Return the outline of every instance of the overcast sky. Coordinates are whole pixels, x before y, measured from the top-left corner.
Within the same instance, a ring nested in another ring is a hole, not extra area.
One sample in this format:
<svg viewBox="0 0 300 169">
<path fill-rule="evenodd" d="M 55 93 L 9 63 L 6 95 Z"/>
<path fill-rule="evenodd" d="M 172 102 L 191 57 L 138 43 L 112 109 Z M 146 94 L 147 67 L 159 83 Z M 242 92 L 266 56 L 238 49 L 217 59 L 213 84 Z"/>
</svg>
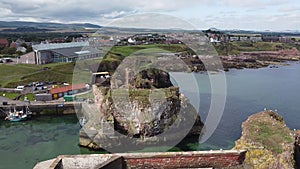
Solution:
<svg viewBox="0 0 300 169">
<path fill-rule="evenodd" d="M 34 21 L 61 22 L 65 23 L 74 22 L 88 22 L 103 25 L 107 25 L 112 21 L 119 18 L 139 13 L 157 12 L 164 14 L 172 15 L 190 22 L 198 28 L 205 29 L 212 27 L 223 29 L 269 30 L 300 30 L 300 0 L 96 0 L 28 0 L 0 0 L 0 20 L 11 21 L 15 20 L 22 21 Z"/>
</svg>

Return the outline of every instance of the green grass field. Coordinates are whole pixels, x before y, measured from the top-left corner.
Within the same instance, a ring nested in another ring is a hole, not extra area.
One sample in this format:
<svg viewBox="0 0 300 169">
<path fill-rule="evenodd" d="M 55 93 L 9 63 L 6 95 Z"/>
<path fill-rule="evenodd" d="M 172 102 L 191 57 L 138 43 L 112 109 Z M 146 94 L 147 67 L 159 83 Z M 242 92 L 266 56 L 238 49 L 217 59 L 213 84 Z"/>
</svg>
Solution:
<svg viewBox="0 0 300 169">
<path fill-rule="evenodd" d="M 20 95 L 20 93 L 6 92 L 0 92 L 0 96 L 6 97 L 10 99 L 14 99 Z M 25 96 L 21 97 L 21 99 L 19 100 L 24 100 L 26 96 L 28 100 L 33 101 L 35 100 L 35 95 L 30 93 L 31 94 L 26 94 Z"/>
<path fill-rule="evenodd" d="M 74 63 L 52 63 L 54 64 L 40 65 L 25 65 L 21 64 L 15 65 L 1 64 L 0 67 L 0 73 L 1 71 L 0 80 L 0 86 L 3 87 L 9 87 L 14 88 L 18 85 L 25 85 L 35 81 L 40 82 L 48 81 L 59 82 L 72 82 L 73 71 L 74 67 Z"/>
</svg>

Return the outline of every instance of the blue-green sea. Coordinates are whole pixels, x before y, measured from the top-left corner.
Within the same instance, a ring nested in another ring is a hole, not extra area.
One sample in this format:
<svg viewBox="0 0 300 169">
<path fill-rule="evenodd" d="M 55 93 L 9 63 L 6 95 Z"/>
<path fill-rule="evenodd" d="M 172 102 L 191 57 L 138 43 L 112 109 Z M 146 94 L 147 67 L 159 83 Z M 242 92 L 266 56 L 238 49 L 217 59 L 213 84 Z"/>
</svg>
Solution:
<svg viewBox="0 0 300 169">
<path fill-rule="evenodd" d="M 226 71 L 227 91 L 225 109 L 220 122 L 210 139 L 200 145 L 196 142 L 186 143 L 185 149 L 194 150 L 225 149 L 231 149 L 234 145 L 234 141 L 238 139 L 241 135 L 241 124 L 250 115 L 261 111 L 265 108 L 274 110 L 276 109 L 284 118 L 288 127 L 300 129 L 300 64 L 296 61 L 287 66 L 279 66 L 279 68 L 269 68 L 234 70 Z M 10 123 L 0 119 L 0 169 L 26 169 L 32 168 L 39 161 L 50 159 L 62 154 L 78 154 L 97 153 L 78 146 L 79 131 L 80 127 L 76 116 L 45 116 L 35 118 L 31 120 L 18 123 Z M 180 87 L 182 92 L 188 97 L 193 105 L 200 105 L 200 114 L 203 121 L 206 119 L 209 109 L 211 98 L 211 89 L 209 79 L 207 73 L 172 73 L 173 79 L 181 79 Z M 199 88 L 191 87 L 192 82 L 191 78 L 195 78 L 198 84 Z M 200 93 L 200 103 L 196 103 L 198 97 L 196 93 Z M 180 147 L 176 149 L 180 151 Z"/>
</svg>

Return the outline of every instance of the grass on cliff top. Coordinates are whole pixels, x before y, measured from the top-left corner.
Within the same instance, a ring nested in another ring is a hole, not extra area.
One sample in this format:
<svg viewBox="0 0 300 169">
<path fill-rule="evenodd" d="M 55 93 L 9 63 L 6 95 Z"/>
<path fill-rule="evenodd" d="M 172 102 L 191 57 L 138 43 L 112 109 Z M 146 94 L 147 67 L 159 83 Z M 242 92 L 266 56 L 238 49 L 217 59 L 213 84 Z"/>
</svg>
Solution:
<svg viewBox="0 0 300 169">
<path fill-rule="evenodd" d="M 185 51 L 190 50 L 186 45 L 182 44 L 152 44 L 150 45 L 142 45 L 124 46 L 114 46 L 111 50 L 112 53 L 122 55 L 126 57 L 130 55 L 135 52 L 139 51 L 140 50 L 152 48 L 156 48 L 168 51 L 169 52 L 181 52 Z"/>
<path fill-rule="evenodd" d="M 162 88 L 157 90 L 155 89 L 114 89 L 110 89 L 107 93 L 104 100 L 108 99 L 112 99 L 112 97 L 114 97 L 118 98 L 118 95 L 120 98 L 124 98 L 129 97 L 130 101 L 136 100 L 141 104 L 146 105 L 144 106 L 150 105 L 150 97 L 154 99 L 157 98 L 161 99 L 163 98 L 167 98 L 178 99 L 178 94 L 179 90 L 178 87 L 171 87 L 169 88 Z"/>
<path fill-rule="evenodd" d="M 255 119 L 248 122 L 247 128 L 247 132 L 249 139 L 262 144 L 264 147 L 276 154 L 278 153 L 282 153 L 283 151 L 283 145 L 281 144 L 289 144 L 293 142 L 293 139 L 291 135 L 290 137 L 290 128 L 286 127 L 282 117 L 276 114 L 275 113 L 270 115 L 266 113 L 262 113 L 264 114 L 259 114 Z"/>
</svg>

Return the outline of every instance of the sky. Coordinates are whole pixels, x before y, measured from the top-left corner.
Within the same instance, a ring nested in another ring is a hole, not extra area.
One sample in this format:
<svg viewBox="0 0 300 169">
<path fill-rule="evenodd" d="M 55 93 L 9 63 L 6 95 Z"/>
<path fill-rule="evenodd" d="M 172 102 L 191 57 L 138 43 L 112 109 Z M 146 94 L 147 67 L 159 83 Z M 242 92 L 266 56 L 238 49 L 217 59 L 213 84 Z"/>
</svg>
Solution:
<svg viewBox="0 0 300 169">
<path fill-rule="evenodd" d="M 188 22 L 200 29 L 207 29 L 212 27 L 220 29 L 266 30 L 276 31 L 289 30 L 300 30 L 300 0 L 96 0 L 12 0 L 0 0 L 0 20 L 5 21 L 23 21 L 46 22 L 73 23 L 92 23 L 104 26 L 123 17 L 127 17 L 142 13 L 154 13 L 165 14 L 179 18 Z"/>
</svg>

